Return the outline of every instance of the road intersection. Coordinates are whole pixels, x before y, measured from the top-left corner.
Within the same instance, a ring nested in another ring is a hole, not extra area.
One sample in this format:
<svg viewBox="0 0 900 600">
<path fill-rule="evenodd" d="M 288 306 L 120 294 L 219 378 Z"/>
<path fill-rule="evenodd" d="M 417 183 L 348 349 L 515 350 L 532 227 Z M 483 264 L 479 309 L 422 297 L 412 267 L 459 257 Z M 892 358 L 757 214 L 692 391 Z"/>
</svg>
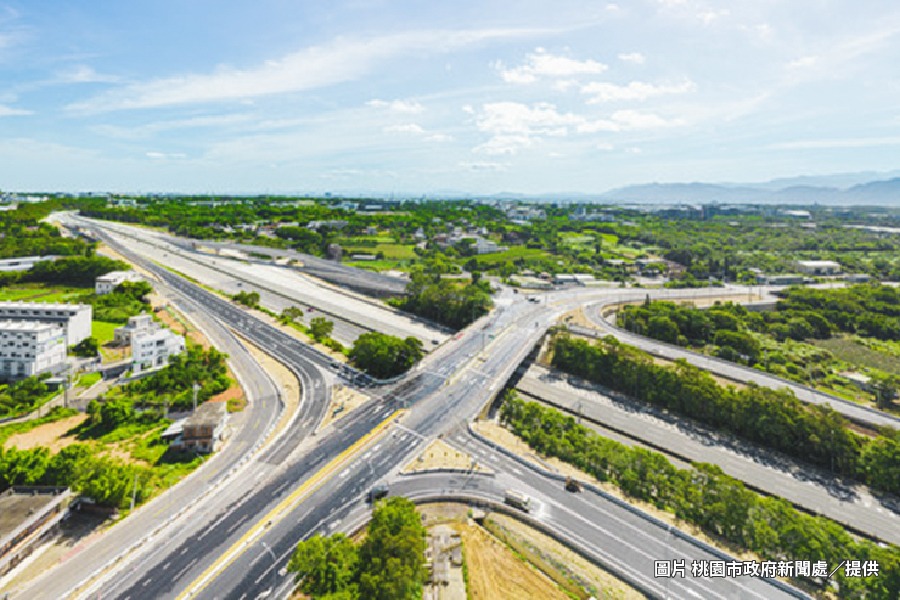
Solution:
<svg viewBox="0 0 900 600">
<path fill-rule="evenodd" d="M 661 579 L 654 576 L 654 561 L 678 559 L 704 560 L 722 556 L 702 543 L 596 490 L 577 495 L 565 492 L 557 476 L 521 462 L 488 444 L 465 426 L 505 385 L 515 370 L 563 314 L 590 302 L 612 302 L 613 296 L 641 301 L 648 291 L 568 290 L 545 295 L 544 302 L 530 303 L 504 289 L 495 312 L 447 341 L 401 381 L 377 388 L 377 396 L 316 438 L 309 435 L 327 406 L 323 372 L 334 368 L 329 359 L 208 291 L 177 276 L 130 250 L 126 240 L 102 234 L 103 223 L 91 225 L 102 239 L 178 293 L 180 302 L 197 304 L 213 320 L 236 329 L 255 344 L 274 353 L 300 379 L 304 389 L 303 415 L 280 443 L 262 453 L 217 493 L 221 500 L 200 509 L 182 529 L 149 541 L 139 560 L 124 561 L 89 590 L 105 598 L 230 598 L 283 597 L 291 588 L 284 566 L 295 542 L 311 535 L 352 529 L 365 518 L 364 492 L 377 482 L 390 481 L 392 492 L 413 497 L 457 497 L 497 503 L 506 488 L 521 489 L 532 496 L 540 509 L 531 516 L 651 596 L 730 598 L 806 597 L 800 592 L 783 584 L 752 577 Z M 428 441 L 440 435 L 455 439 L 497 473 L 496 477 L 441 475 L 398 476 L 398 470 Z M 387 419 L 385 431 L 355 452 L 354 445 Z M 357 459 L 335 468 L 334 461 L 349 454 Z M 355 380 L 353 371 L 343 366 L 338 375 Z M 406 409 L 401 423 L 395 424 L 395 412 Z M 277 520 L 265 518 L 281 505 Z M 676 297 L 675 291 L 663 291 L 661 297 Z M 330 465 L 329 477 L 316 475 Z"/>
</svg>

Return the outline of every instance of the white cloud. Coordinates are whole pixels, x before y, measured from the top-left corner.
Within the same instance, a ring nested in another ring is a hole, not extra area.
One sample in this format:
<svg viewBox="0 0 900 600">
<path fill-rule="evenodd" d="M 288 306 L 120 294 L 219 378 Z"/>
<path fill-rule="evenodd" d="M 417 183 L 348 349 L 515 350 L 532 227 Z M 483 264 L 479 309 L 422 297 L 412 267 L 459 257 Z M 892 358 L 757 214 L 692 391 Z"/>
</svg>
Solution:
<svg viewBox="0 0 900 600">
<path fill-rule="evenodd" d="M 496 135 L 486 142 L 474 147 L 473 152 L 491 155 L 512 155 L 518 153 L 519 150 L 531 147 L 534 143 L 534 139 L 526 135 Z"/>
<path fill-rule="evenodd" d="M 576 126 L 584 121 L 583 117 L 570 113 L 559 113 L 554 104 L 544 103 L 538 103 L 532 106 L 514 102 L 485 103 L 482 112 L 477 121 L 478 130 L 497 135 L 510 134 L 537 135 L 565 135 L 569 127 Z"/>
<path fill-rule="evenodd" d="M 477 129 L 492 136 L 475 148 L 475 152 L 494 155 L 514 155 L 520 150 L 532 147 L 544 137 L 565 137 L 571 134 L 589 134 L 601 132 L 617 132 L 626 130 L 651 129 L 677 126 L 686 123 L 681 119 L 668 120 L 656 114 L 630 110 L 620 110 L 613 113 L 609 119 L 591 118 L 569 112 L 560 113 L 554 104 L 538 103 L 531 106 L 514 102 L 486 103 L 476 121 Z"/>
<path fill-rule="evenodd" d="M 424 129 L 420 125 L 416 124 L 403 124 L 399 125 L 385 126 L 382 131 L 389 133 L 407 133 L 420 134 L 424 133 Z"/>
<path fill-rule="evenodd" d="M 144 154 L 149 158 L 155 160 L 182 159 L 187 158 L 186 154 L 182 153 L 166 153 L 154 151 L 149 151 Z"/>
<path fill-rule="evenodd" d="M 386 133 L 396 133 L 411 134 L 421 136 L 423 140 L 434 142 L 445 142 L 452 141 L 452 136 L 438 132 L 431 132 L 419 125 L 414 123 L 404 124 L 386 126 L 382 129 Z"/>
<path fill-rule="evenodd" d="M 852 148 L 861 148 L 900 145 L 900 136 L 888 136 L 884 137 L 848 138 L 821 139 L 815 140 L 801 140 L 797 141 L 772 144 L 770 147 L 774 149 L 788 150 L 807 149 L 829 149 Z"/>
<path fill-rule="evenodd" d="M 645 63 L 646 59 L 644 55 L 639 52 L 631 52 L 629 53 L 620 53 L 618 56 L 619 60 L 629 63 L 636 64 L 640 65 Z"/>
<path fill-rule="evenodd" d="M 397 113 L 410 114 L 420 114 L 425 110 L 423 105 L 419 102 L 399 99 L 391 101 L 387 101 L 379 99 L 374 99 L 367 102 L 366 105 L 375 108 L 385 108 Z"/>
<path fill-rule="evenodd" d="M 508 69 L 500 62 L 495 63 L 495 67 L 505 82 L 523 84 L 532 83 L 543 77 L 553 78 L 572 77 L 584 75 L 600 74 L 606 71 L 608 67 L 604 64 L 591 59 L 582 61 L 562 56 L 552 55 L 542 48 L 537 48 L 534 53 L 529 54 L 524 65 Z"/>
<path fill-rule="evenodd" d="M 59 74 L 58 79 L 58 83 L 113 83 L 119 81 L 119 77 L 101 74 L 95 71 L 92 67 L 85 65 L 77 65 L 66 71 Z"/>
<path fill-rule="evenodd" d="M 33 114 L 33 111 L 24 109 L 15 108 L 0 104 L 0 117 L 15 116 L 24 116 Z"/>
<path fill-rule="evenodd" d="M 649 129 L 669 127 L 683 125 L 684 121 L 680 119 L 667 120 L 660 116 L 652 113 L 648 113 L 632 110 L 620 110 L 612 114 L 612 121 L 625 129 Z"/>
<path fill-rule="evenodd" d="M 320 88 L 361 78 L 389 59 L 424 52 L 444 52 L 491 40 L 529 36 L 552 32 L 546 29 L 482 29 L 451 31 L 420 31 L 369 38 L 352 37 L 338 38 L 328 44 L 309 47 L 253 67 L 244 68 L 222 65 L 210 73 L 181 75 L 131 84 L 67 106 L 71 110 L 85 112 L 149 108 L 229 100 L 235 101 Z"/>
<path fill-rule="evenodd" d="M 809 68 L 814 66 L 818 63 L 819 59 L 815 56 L 804 56 L 791 61 L 786 65 L 790 69 L 802 69 Z"/>
<path fill-rule="evenodd" d="M 461 162 L 458 166 L 471 171 L 504 171 L 510 166 L 506 163 L 488 162 Z"/>
<path fill-rule="evenodd" d="M 721 18 L 729 15 L 730 11 L 722 9 L 724 10 L 703 10 L 697 13 L 697 17 L 704 25 L 709 26 Z"/>
<path fill-rule="evenodd" d="M 642 101 L 655 96 L 687 93 L 695 90 L 696 86 L 692 81 L 686 80 L 681 83 L 657 85 L 643 82 L 634 81 L 624 86 L 607 82 L 594 82 L 584 85 L 581 89 L 582 93 L 593 96 L 587 102 L 591 104 L 629 100 Z"/>
<path fill-rule="evenodd" d="M 159 121 L 137 126 L 123 126 L 103 124 L 91 128 L 96 132 L 110 137 L 122 139 L 139 139 L 148 137 L 164 131 L 201 128 L 219 128 L 248 123 L 254 119 L 253 115 L 245 113 L 234 113 L 236 114 L 212 115 L 204 115 L 181 119 Z M 257 124 L 257 128 L 263 128 L 269 122 L 264 121 Z"/>
</svg>

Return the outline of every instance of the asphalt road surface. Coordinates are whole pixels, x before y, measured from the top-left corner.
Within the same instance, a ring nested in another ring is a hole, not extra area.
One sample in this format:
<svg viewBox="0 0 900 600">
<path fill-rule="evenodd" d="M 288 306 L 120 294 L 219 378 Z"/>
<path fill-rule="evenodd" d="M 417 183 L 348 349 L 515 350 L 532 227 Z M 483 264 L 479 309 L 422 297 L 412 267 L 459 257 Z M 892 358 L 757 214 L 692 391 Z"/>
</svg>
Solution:
<svg viewBox="0 0 900 600">
<path fill-rule="evenodd" d="M 813 390 L 753 369 L 715 358 L 706 356 L 628 332 L 612 325 L 602 317 L 603 307 L 618 301 L 609 300 L 585 307 L 585 313 L 594 325 L 603 335 L 610 334 L 624 342 L 661 357 L 671 360 L 683 358 L 692 364 L 716 374 L 737 381 L 747 383 L 753 382 L 763 387 L 790 389 L 801 401 L 829 406 L 854 421 L 874 427 L 886 425 L 896 428 L 900 425 L 900 418 Z M 633 300 L 640 300 L 643 296 L 631 294 Z"/>
<path fill-rule="evenodd" d="M 410 459 L 420 446 L 437 435 L 464 431 L 460 425 L 473 416 L 504 383 L 558 316 L 590 296 L 577 292 L 556 294 L 552 304 L 533 305 L 508 294 L 497 299 L 498 309 L 440 348 L 399 384 L 384 389 L 382 397 L 345 417 L 333 431 L 314 440 L 300 441 L 294 449 L 284 445 L 265 455 L 277 468 L 270 474 L 262 472 L 257 481 L 245 475 L 230 488 L 239 497 L 220 510 L 217 506 L 204 514 L 202 527 L 148 543 L 147 559 L 130 571 L 121 570 L 97 593 L 104 598 L 169 598 L 191 590 L 204 597 L 283 595 L 291 585 L 279 579 L 279 563 L 297 540 L 321 530 L 339 531 L 344 513 L 359 505 L 361 494 L 374 480 L 393 479 L 396 469 Z M 612 564 L 620 564 L 629 576 L 678 597 L 779 598 L 780 590 L 759 579 L 669 580 L 670 592 L 653 579 L 652 560 L 689 557 L 700 547 L 673 534 L 671 543 L 653 546 L 666 538 L 654 522 L 604 497 L 566 494 L 557 480 L 504 457 L 473 438 L 468 444 L 499 470 L 497 478 L 504 486 L 521 488 L 534 496 L 540 508 L 534 515 L 569 533 L 584 547 L 602 554 Z M 328 359 L 217 297 L 157 267 L 155 273 L 184 294 L 200 302 L 212 317 L 239 327 L 251 341 L 275 352 L 292 368 L 329 367 Z M 322 466 L 338 456 L 400 406 L 411 409 L 404 421 L 362 454 L 362 459 L 322 484 L 247 545 L 240 542 L 280 500 L 293 493 Z M 226 552 L 231 560 L 204 582 L 197 579 Z M 424 492 L 440 491 L 446 483 L 432 477 L 422 484 Z M 307 426 L 317 423 L 317 414 L 309 415 Z M 323 401 L 309 402 L 323 411 Z M 628 515 L 616 513 L 613 504 Z M 346 367 L 341 373 L 354 376 Z"/>
<path fill-rule="evenodd" d="M 872 538 L 896 544 L 900 543 L 900 519 L 894 511 L 869 493 L 864 486 L 839 483 L 831 474 L 821 473 L 786 457 L 759 450 L 750 444 L 741 444 L 710 429 L 663 414 L 651 407 L 621 397 L 603 394 L 587 383 L 541 367 L 532 367 L 518 383 L 517 389 L 553 405 L 605 425 L 662 451 L 690 461 L 716 464 L 731 476 L 762 492 L 784 498 L 806 511 L 826 516 Z"/>
</svg>

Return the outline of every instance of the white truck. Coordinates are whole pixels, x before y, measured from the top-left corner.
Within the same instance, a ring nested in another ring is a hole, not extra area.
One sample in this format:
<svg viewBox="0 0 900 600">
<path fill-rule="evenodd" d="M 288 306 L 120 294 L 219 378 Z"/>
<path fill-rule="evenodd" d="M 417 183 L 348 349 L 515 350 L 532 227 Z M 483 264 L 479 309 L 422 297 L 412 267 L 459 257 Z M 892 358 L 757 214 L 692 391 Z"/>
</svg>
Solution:
<svg viewBox="0 0 900 600">
<path fill-rule="evenodd" d="M 513 490 L 506 490 L 504 499 L 506 504 L 525 512 L 529 512 L 531 507 L 531 501 L 529 497 L 521 492 Z"/>
</svg>

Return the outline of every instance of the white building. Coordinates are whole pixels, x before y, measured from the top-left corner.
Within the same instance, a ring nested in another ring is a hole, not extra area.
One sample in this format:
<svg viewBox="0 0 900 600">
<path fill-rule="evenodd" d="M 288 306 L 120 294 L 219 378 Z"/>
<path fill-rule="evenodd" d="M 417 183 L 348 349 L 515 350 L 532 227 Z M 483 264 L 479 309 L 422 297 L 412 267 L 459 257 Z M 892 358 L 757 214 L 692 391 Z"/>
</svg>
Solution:
<svg viewBox="0 0 900 600">
<path fill-rule="evenodd" d="M 16 321 L 0 321 L 0 379 L 15 379 L 31 376 L 39 373 L 56 370 L 65 364 L 67 349 L 64 331 L 57 324 Z"/>
<path fill-rule="evenodd" d="M 804 274 L 811 275 L 817 275 L 822 276 L 839 274 L 841 270 L 840 264 L 834 261 L 820 260 L 801 260 L 796 262 L 797 270 Z"/>
<path fill-rule="evenodd" d="M 479 237 L 476 237 L 474 247 L 478 255 L 502 252 L 508 250 L 508 247 L 498 245 L 496 242 Z"/>
<path fill-rule="evenodd" d="M 183 336 L 177 335 L 166 329 L 161 329 L 157 331 L 135 336 L 132 341 L 132 371 L 136 374 L 148 370 L 160 368 L 168 365 L 168 360 L 170 356 L 178 355 L 185 350 L 185 340 Z"/>
<path fill-rule="evenodd" d="M 56 260 L 59 256 L 49 255 L 47 256 L 28 256 L 11 258 L 0 260 L 0 272 L 26 271 L 30 269 L 39 262 L 50 261 Z"/>
<path fill-rule="evenodd" d="M 117 286 L 125 282 L 135 282 L 140 280 L 140 276 L 134 271 L 114 271 L 98 276 L 95 281 L 95 294 L 102 295 L 112 293 Z"/>
<path fill-rule="evenodd" d="M 119 346 L 132 345 L 133 341 L 136 336 L 145 335 L 154 333 L 160 329 L 159 325 L 153 321 L 152 315 L 146 314 L 142 314 L 130 317 L 126 325 L 119 327 L 114 330 L 114 343 Z"/>
<path fill-rule="evenodd" d="M 30 302 L 20 302 L 2 301 L 0 305 L 0 321 L 5 320 L 47 323 L 52 323 L 63 329 L 66 337 L 66 345 L 71 346 L 91 336 L 92 307 L 88 305 Z"/>
</svg>

